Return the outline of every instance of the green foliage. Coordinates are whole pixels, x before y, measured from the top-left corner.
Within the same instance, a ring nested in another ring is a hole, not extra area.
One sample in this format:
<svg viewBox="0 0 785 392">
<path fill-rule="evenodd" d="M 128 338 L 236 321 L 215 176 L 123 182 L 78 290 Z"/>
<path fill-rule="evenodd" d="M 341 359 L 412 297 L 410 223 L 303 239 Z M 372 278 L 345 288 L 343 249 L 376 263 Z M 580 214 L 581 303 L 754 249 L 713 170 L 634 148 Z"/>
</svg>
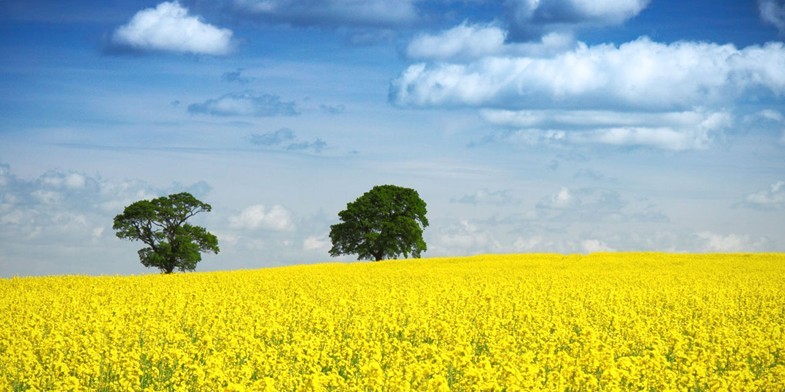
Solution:
<svg viewBox="0 0 785 392">
<path fill-rule="evenodd" d="M 168 274 L 173 272 L 176 267 L 181 271 L 193 271 L 201 258 L 201 252 L 211 251 L 217 254 L 219 250 L 217 237 L 202 227 L 188 224 L 186 220 L 199 213 L 211 211 L 211 206 L 198 200 L 190 194 L 185 192 L 149 200 L 140 200 L 126 207 L 123 212 L 115 217 L 113 227 L 117 237 L 141 241 L 148 246 L 138 251 L 141 263 L 147 267 L 155 267 Z"/>
<path fill-rule="evenodd" d="M 346 254 L 358 254 L 358 260 L 379 260 L 395 258 L 399 256 L 419 258 L 428 247 L 422 237 L 423 229 L 428 226 L 426 204 L 415 190 L 391 185 L 376 186 L 353 202 L 347 204 L 347 208 L 339 213 L 340 223 L 331 226 L 330 236 L 333 246 L 329 252 L 331 256 Z"/>
</svg>

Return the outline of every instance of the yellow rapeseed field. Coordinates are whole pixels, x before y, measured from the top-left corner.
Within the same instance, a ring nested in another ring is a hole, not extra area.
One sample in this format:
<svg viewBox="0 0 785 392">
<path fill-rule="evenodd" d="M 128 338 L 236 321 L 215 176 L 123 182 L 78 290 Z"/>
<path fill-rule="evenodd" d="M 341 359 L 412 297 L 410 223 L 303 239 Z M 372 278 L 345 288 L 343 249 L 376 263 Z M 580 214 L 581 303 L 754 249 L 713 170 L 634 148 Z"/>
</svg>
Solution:
<svg viewBox="0 0 785 392">
<path fill-rule="evenodd" d="M 695 390 L 785 391 L 785 254 L 719 255 L 676 255 L 652 253 L 576 255 L 507 255 L 300 266 L 245 271 L 114 277 L 70 276 L 0 279 L 0 391 L 119 391 L 366 390 L 370 391 L 443 390 Z"/>
</svg>

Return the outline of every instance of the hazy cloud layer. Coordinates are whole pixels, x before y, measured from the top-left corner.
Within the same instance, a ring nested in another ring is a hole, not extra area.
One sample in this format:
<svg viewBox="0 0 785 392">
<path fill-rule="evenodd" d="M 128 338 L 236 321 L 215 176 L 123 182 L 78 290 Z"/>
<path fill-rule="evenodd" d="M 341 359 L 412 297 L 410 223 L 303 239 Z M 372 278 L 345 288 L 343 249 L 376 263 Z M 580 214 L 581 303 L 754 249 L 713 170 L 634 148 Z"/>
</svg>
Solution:
<svg viewBox="0 0 785 392">
<path fill-rule="evenodd" d="M 561 143 L 566 144 L 600 144 L 629 147 L 651 147 L 660 149 L 678 151 L 708 148 L 717 134 L 733 125 L 733 116 L 726 111 L 711 112 L 704 110 L 699 110 L 676 112 L 627 112 L 580 110 L 524 110 L 520 111 L 502 110 L 482 110 L 481 115 L 487 122 L 509 129 L 484 140 L 498 142 L 524 144 L 528 145 Z"/>
<path fill-rule="evenodd" d="M 256 19 L 263 22 L 282 23 L 309 26 L 336 27 L 342 26 L 353 27 L 393 27 L 411 23 L 417 19 L 415 0 L 390 1 L 386 0 L 367 0 L 363 1 L 349 0 L 234 0 L 231 7 L 239 17 Z"/>
<path fill-rule="evenodd" d="M 630 200 L 624 197 L 619 192 L 610 189 L 586 188 L 570 189 L 563 186 L 559 191 L 541 200 L 535 207 L 536 219 L 540 221 L 571 222 L 592 222 L 596 223 L 603 222 L 611 223 L 634 222 L 665 222 L 669 220 L 654 204 L 645 200 Z"/>
<path fill-rule="evenodd" d="M 188 9 L 176 2 L 164 2 L 155 7 L 142 10 L 135 14 L 127 24 L 117 28 L 112 36 L 111 42 L 113 46 L 120 49 L 124 48 L 141 51 L 159 51 L 181 53 L 216 55 L 225 55 L 231 52 L 233 48 L 232 41 L 233 32 L 228 29 L 220 28 L 204 22 L 200 17 L 191 15 Z"/>
<path fill-rule="evenodd" d="M 267 94 L 257 94 L 250 91 L 239 93 L 229 93 L 217 98 L 207 100 L 201 103 L 195 103 L 188 106 L 188 112 L 196 114 L 205 114 L 219 116 L 250 116 L 261 117 L 284 116 L 294 116 L 300 114 L 296 109 L 296 104 L 293 102 L 282 101 L 279 96 Z"/>
</svg>

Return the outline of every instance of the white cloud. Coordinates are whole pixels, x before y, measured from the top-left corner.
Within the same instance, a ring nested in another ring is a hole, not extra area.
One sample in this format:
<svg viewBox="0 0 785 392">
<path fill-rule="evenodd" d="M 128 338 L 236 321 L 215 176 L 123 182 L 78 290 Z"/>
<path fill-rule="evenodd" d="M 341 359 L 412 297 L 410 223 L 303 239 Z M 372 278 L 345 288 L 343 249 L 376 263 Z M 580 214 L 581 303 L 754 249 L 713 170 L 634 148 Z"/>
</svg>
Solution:
<svg viewBox="0 0 785 392">
<path fill-rule="evenodd" d="M 641 38 L 617 47 L 613 45 L 588 46 L 582 43 L 575 49 L 549 58 L 490 56 L 465 64 L 423 63 L 411 65 L 391 84 L 390 99 L 395 105 L 417 107 L 461 106 L 533 109 L 553 107 L 591 109 L 634 109 L 671 111 L 732 101 L 743 92 L 766 93 L 785 96 L 785 48 L 782 43 L 769 43 L 763 46 L 752 46 L 740 50 L 731 45 L 689 42 L 662 44 Z"/>
<path fill-rule="evenodd" d="M 785 3 L 781 0 L 759 0 L 758 3 L 760 15 L 763 21 L 773 25 L 782 33 L 785 34 Z"/>
<path fill-rule="evenodd" d="M 416 0 L 401 0 L 397 1 L 379 0 L 366 0 L 362 1 L 352 0 L 234 0 L 234 9 L 241 15 L 245 17 L 251 16 L 264 21 L 287 23 L 298 25 L 334 27 L 342 26 L 355 27 L 393 27 L 407 24 L 417 20 L 417 11 L 415 5 Z"/>
<path fill-rule="evenodd" d="M 407 47 L 406 55 L 412 59 L 459 62 L 469 61 L 490 56 L 520 56 L 539 57 L 552 56 L 575 48 L 576 42 L 572 34 L 555 32 L 546 34 L 537 41 L 522 43 L 506 43 L 507 32 L 499 27 L 491 24 L 483 24 L 471 25 L 464 23 L 435 35 L 422 34 L 413 39 Z"/>
<path fill-rule="evenodd" d="M 476 58 L 496 54 L 503 48 L 506 35 L 505 31 L 497 27 L 489 25 L 469 25 L 465 23 L 436 35 L 421 35 L 415 38 L 407 47 L 407 56 L 416 59 L 429 59 L 442 60 L 458 58 Z"/>
<path fill-rule="evenodd" d="M 192 104 L 188 106 L 188 112 L 192 113 L 213 115 L 218 116 L 252 116 L 261 117 L 284 116 L 294 116 L 298 114 L 294 102 L 281 101 L 279 96 L 267 94 L 256 94 L 249 91 L 239 93 L 230 93 L 214 99 L 209 99 L 201 103 Z"/>
<path fill-rule="evenodd" d="M 766 245 L 766 240 L 761 238 L 754 238 L 748 235 L 744 235 L 732 234 L 724 235 L 706 231 L 697 233 L 696 236 L 703 241 L 703 247 L 702 251 L 709 252 L 731 253 L 740 252 L 756 252 L 765 249 Z"/>
<path fill-rule="evenodd" d="M 437 255 L 471 254 L 493 252 L 499 251 L 502 247 L 491 231 L 483 230 L 475 224 L 467 220 L 462 220 L 458 223 L 442 227 L 439 233 L 435 234 L 433 240 L 428 242 L 429 246 L 429 253 Z"/>
<path fill-rule="evenodd" d="M 313 251 L 326 252 L 330 249 L 331 245 L 330 238 L 326 235 L 319 236 L 310 236 L 306 237 L 303 241 L 303 250 L 308 251 Z"/>
<path fill-rule="evenodd" d="M 517 237 L 513 243 L 513 250 L 521 252 L 528 252 L 543 248 L 547 248 L 547 246 L 544 246 L 545 240 L 542 236 L 537 235 L 529 237 Z"/>
<path fill-rule="evenodd" d="M 612 252 L 616 250 L 608 246 L 603 242 L 599 240 L 593 239 L 589 239 L 581 242 L 581 246 L 582 250 L 586 253 L 607 252 Z"/>
<path fill-rule="evenodd" d="M 530 36 L 546 31 L 572 29 L 588 26 L 600 26 L 620 24 L 637 15 L 648 5 L 649 0 L 514 0 L 507 3 L 511 6 L 510 18 L 514 29 L 526 36 Z"/>
<path fill-rule="evenodd" d="M 229 218 L 229 222 L 232 227 L 244 229 L 257 229 L 262 228 L 277 231 L 289 231 L 295 229 L 290 212 L 282 206 L 278 205 L 273 205 L 269 209 L 263 205 L 253 205 L 245 209 L 238 214 Z"/>
<path fill-rule="evenodd" d="M 146 51 L 161 51 L 183 53 L 218 55 L 225 55 L 231 52 L 232 48 L 231 38 L 234 33 L 230 30 L 216 27 L 202 21 L 200 17 L 190 15 L 188 9 L 175 2 L 162 2 L 156 7 L 142 10 L 133 16 L 129 23 L 116 29 L 112 37 L 112 43 L 118 47 Z"/>
<path fill-rule="evenodd" d="M 558 193 L 552 196 L 550 200 L 551 204 L 550 205 L 556 208 L 562 208 L 566 207 L 570 204 L 573 199 L 572 195 L 570 193 L 568 188 L 562 187 Z"/>
<path fill-rule="evenodd" d="M 785 118 L 782 113 L 776 110 L 770 109 L 765 109 L 758 112 L 758 116 L 764 119 L 775 122 L 785 122 Z"/>
<path fill-rule="evenodd" d="M 745 199 L 745 204 L 749 206 L 757 208 L 778 210 L 785 209 L 785 181 L 778 181 L 770 185 L 769 189 L 759 191 L 748 195 Z"/>
</svg>

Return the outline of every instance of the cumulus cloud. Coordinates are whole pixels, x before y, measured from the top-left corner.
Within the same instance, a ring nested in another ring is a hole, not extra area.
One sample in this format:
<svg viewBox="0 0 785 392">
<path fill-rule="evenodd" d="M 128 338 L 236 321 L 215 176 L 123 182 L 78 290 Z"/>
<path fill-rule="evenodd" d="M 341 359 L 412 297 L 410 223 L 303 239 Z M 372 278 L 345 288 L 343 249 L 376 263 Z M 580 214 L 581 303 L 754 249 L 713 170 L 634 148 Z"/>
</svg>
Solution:
<svg viewBox="0 0 785 392">
<path fill-rule="evenodd" d="M 363 1 L 351 0 L 234 0 L 232 8 L 237 12 L 238 16 L 249 17 L 264 22 L 283 23 L 307 26 L 336 27 L 377 27 L 390 28 L 408 24 L 417 20 L 416 0 L 401 0 L 397 1 L 379 0 L 367 0 Z"/>
<path fill-rule="evenodd" d="M 767 210 L 781 210 L 785 209 L 785 181 L 777 181 L 769 186 L 769 188 L 747 195 L 743 204 L 750 207 Z"/>
<path fill-rule="evenodd" d="M 507 31 L 497 26 L 490 24 L 481 24 L 471 25 L 465 22 L 460 25 L 437 34 L 421 34 L 414 38 L 409 44 L 406 50 L 406 56 L 412 59 L 458 62 L 470 61 L 489 56 L 525 56 L 538 57 L 551 56 L 565 51 L 574 48 L 576 42 L 571 34 L 554 32 L 545 35 L 538 41 L 523 43 L 506 43 Z"/>
<path fill-rule="evenodd" d="M 294 102 L 282 101 L 279 96 L 267 94 L 256 94 L 249 91 L 239 93 L 230 93 L 214 99 L 209 99 L 201 103 L 195 103 L 188 106 L 188 112 L 196 114 L 205 114 L 219 116 L 252 116 L 261 117 L 284 116 L 294 116 L 300 114 L 297 110 Z"/>
<path fill-rule="evenodd" d="M 232 30 L 220 28 L 204 22 L 200 17 L 191 15 L 178 1 L 161 3 L 156 7 L 142 10 L 133 16 L 129 23 L 116 29 L 112 36 L 111 43 L 114 47 L 143 51 L 159 51 L 181 53 L 216 55 L 226 55 L 232 51 Z"/>
<path fill-rule="evenodd" d="M 278 205 L 274 205 L 268 208 L 263 205 L 259 204 L 250 206 L 246 208 L 238 214 L 229 218 L 229 222 L 232 227 L 242 229 L 266 229 L 276 231 L 289 231 L 294 229 L 294 224 L 292 220 L 291 214 L 285 207 Z"/>
<path fill-rule="evenodd" d="M 769 43 L 763 46 L 752 46 L 740 50 L 733 46 L 691 42 L 657 43 L 644 37 L 617 47 L 613 45 L 588 46 L 580 43 L 576 49 L 549 58 L 488 56 L 466 64 L 444 63 L 422 63 L 411 65 L 391 84 L 390 99 L 393 104 L 405 107 L 468 107 L 535 109 L 558 107 L 572 109 L 600 109 L 685 110 L 697 105 L 728 102 L 744 92 L 785 96 L 785 48 L 783 43 Z"/>
<path fill-rule="evenodd" d="M 436 35 L 419 35 L 408 45 L 406 53 L 408 57 L 416 59 L 431 59 L 442 60 L 458 58 L 476 58 L 499 53 L 504 44 L 507 33 L 498 27 L 487 25 L 469 25 L 465 23 Z"/>
<path fill-rule="evenodd" d="M 779 0 L 759 0 L 758 2 L 760 17 L 761 15 L 762 20 L 774 26 L 783 34 L 785 34 L 785 1 Z"/>
<path fill-rule="evenodd" d="M 510 8 L 509 19 L 516 34 L 526 38 L 542 33 L 543 31 L 573 29 L 588 26 L 596 26 L 617 25 L 639 14 L 648 4 L 650 0 L 623 0 L 607 1 L 585 0 L 513 0 L 506 3 Z"/>
</svg>

